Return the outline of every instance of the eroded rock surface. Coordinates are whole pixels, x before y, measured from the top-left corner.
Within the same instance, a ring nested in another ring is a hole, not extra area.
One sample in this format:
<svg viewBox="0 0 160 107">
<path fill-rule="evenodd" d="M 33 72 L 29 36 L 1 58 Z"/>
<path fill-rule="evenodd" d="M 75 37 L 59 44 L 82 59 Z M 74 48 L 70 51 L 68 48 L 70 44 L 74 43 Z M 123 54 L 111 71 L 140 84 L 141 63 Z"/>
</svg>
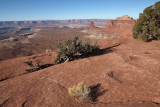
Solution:
<svg viewBox="0 0 160 107">
<path fill-rule="evenodd" d="M 153 41 L 149 43 L 138 41 L 131 39 L 126 40 L 118 39 L 113 39 L 111 40 L 102 40 L 98 42 L 98 43 L 103 50 L 103 53 L 97 56 L 90 57 L 65 63 L 52 66 L 32 73 L 26 73 L 25 72 L 26 66 L 23 61 L 30 60 L 34 61 L 39 60 L 43 63 L 52 63 L 51 60 L 52 60 L 51 55 L 47 54 L 35 56 L 25 57 L 12 59 L 0 62 L 0 77 L 3 73 L 3 77 L 11 75 L 11 77 L 1 81 L 0 84 L 0 107 L 34 107 L 32 106 L 45 107 L 50 106 L 57 107 L 111 107 L 115 106 L 124 107 L 124 106 L 131 107 L 139 106 L 146 107 L 160 107 L 160 96 L 160 64 L 160 48 L 159 50 L 160 45 L 159 41 Z M 68 94 L 67 89 L 68 88 L 79 83 L 79 82 L 83 81 L 88 86 L 95 86 L 100 83 L 99 90 L 100 94 L 101 93 L 93 103 L 84 103 L 79 100 L 75 99 Z M 21 75 L 17 74 L 25 73 L 26 74 Z"/>
<path fill-rule="evenodd" d="M 112 20 L 108 21 L 107 26 L 106 24 L 105 29 L 118 29 L 116 28 L 121 29 L 126 29 L 124 30 L 128 29 L 132 29 L 133 25 L 134 27 L 135 21 L 134 19 L 129 17 L 130 16 L 125 15 L 121 17 L 119 17 L 115 20 Z"/>
</svg>

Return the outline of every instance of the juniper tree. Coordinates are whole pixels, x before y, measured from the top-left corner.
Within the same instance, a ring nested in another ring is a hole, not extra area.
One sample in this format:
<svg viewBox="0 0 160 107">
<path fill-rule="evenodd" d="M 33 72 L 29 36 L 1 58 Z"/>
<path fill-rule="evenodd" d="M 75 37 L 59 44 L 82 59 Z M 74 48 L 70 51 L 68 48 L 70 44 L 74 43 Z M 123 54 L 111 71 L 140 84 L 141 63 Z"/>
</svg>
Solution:
<svg viewBox="0 0 160 107">
<path fill-rule="evenodd" d="M 139 18 L 133 28 L 133 38 L 136 39 L 144 41 L 159 40 L 160 40 L 160 1 L 159 1 L 154 4 L 155 5 L 150 6 L 145 9 L 144 9 L 143 13 L 140 13 Z"/>
</svg>

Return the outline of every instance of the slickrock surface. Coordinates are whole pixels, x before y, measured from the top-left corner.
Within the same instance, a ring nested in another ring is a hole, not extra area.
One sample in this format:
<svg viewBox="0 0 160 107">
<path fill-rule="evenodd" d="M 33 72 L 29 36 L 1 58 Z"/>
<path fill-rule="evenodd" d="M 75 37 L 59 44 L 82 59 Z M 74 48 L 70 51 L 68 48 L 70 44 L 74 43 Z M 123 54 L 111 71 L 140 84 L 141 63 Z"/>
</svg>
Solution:
<svg viewBox="0 0 160 107">
<path fill-rule="evenodd" d="M 42 65 L 45 64 L 53 64 L 52 59 L 57 55 L 53 53 L 40 54 L 36 56 L 24 57 L 12 59 L 0 62 L 0 75 L 1 79 L 0 86 L 0 106 L 3 107 L 68 107 L 131 107 L 160 107 L 160 56 L 160 41 L 154 41 L 146 43 L 128 38 L 129 39 L 123 39 L 101 40 L 98 43 L 104 52 L 99 55 L 86 58 L 65 63 L 52 66 L 32 73 L 26 73 L 25 69 L 30 67 L 23 63 L 28 60 L 32 60 L 33 62 L 40 61 Z M 84 103 L 72 97 L 70 97 L 67 91 L 67 88 L 77 84 L 82 81 L 89 86 L 98 86 L 99 93 L 100 93 L 95 102 L 91 103 Z"/>
</svg>

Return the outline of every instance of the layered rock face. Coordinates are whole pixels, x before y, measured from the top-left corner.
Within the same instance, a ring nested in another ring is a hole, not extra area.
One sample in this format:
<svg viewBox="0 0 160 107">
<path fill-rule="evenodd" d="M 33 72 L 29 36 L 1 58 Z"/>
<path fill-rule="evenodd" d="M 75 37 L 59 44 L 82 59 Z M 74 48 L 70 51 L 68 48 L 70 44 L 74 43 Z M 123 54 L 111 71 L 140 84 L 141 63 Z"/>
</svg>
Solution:
<svg viewBox="0 0 160 107">
<path fill-rule="evenodd" d="M 132 18 L 126 15 L 125 15 L 121 17 L 119 17 L 115 20 L 112 20 L 108 21 L 107 25 L 105 26 L 104 31 L 108 32 L 107 33 L 113 34 L 117 33 L 115 34 L 119 35 L 120 38 L 126 38 L 131 37 L 132 33 L 132 29 L 135 23 L 135 20 Z"/>
<path fill-rule="evenodd" d="M 108 21 L 107 25 L 104 27 L 107 29 L 112 29 L 116 28 L 123 29 L 132 29 L 133 25 L 134 27 L 135 21 L 134 19 L 129 17 L 128 15 L 123 15 L 125 16 L 119 17 L 115 20 L 112 20 Z"/>
<path fill-rule="evenodd" d="M 134 19 L 128 16 L 129 15 L 125 15 L 121 17 L 119 17 L 115 20 L 132 20 Z"/>
</svg>

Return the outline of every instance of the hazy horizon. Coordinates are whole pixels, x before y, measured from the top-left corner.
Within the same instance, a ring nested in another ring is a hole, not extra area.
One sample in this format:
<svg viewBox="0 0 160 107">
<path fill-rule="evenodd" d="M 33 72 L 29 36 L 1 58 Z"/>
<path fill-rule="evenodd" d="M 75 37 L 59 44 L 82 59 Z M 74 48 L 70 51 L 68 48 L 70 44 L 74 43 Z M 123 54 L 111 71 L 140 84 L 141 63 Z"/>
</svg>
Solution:
<svg viewBox="0 0 160 107">
<path fill-rule="evenodd" d="M 1 16 L 0 17 L 0 21 L 28 21 L 47 20 L 61 20 L 80 19 L 114 19 L 116 18 L 124 15 L 128 15 L 133 18 L 136 19 L 139 17 L 139 13 L 142 13 L 145 8 L 151 5 L 160 0 L 132 0 L 134 1 L 128 0 L 100 0 L 102 1 L 94 0 L 33 0 L 5 0 L 1 0 L 0 12 Z"/>
<path fill-rule="evenodd" d="M 35 20 L 37 19 L 33 20 L 11 20 L 1 21 L 0 19 L 0 22 L 5 22 L 10 21 L 8 22 L 17 21 L 53 21 L 53 20 L 57 21 L 61 20 L 59 21 L 68 20 L 90 20 L 88 19 L 94 20 L 98 20 L 96 19 L 101 20 L 113 20 L 111 19 L 107 19 L 93 18 L 90 18 L 86 19 L 46 19 L 42 20 L 44 19 L 40 20 Z"/>
</svg>

